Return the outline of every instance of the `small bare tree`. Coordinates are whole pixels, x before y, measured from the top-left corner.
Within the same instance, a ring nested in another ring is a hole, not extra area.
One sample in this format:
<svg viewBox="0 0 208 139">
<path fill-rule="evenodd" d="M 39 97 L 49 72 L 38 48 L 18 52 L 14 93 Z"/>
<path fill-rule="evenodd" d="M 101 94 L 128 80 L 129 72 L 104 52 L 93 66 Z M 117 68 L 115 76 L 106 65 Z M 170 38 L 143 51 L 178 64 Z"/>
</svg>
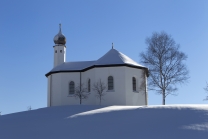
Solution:
<svg viewBox="0 0 208 139">
<path fill-rule="evenodd" d="M 140 81 L 138 88 L 138 92 L 143 92 L 143 95 L 145 95 L 145 105 L 148 105 L 148 103 L 147 100 L 148 102 L 147 97 L 148 97 L 147 94 L 147 84 L 146 79 L 147 81 L 146 77 L 148 73 L 147 72 L 149 71 L 145 70 L 142 70 L 141 73 L 139 81 Z"/>
<path fill-rule="evenodd" d="M 142 92 L 146 93 L 146 74 L 145 76 L 146 72 L 146 71 L 142 69 L 139 81 L 140 81 L 140 83 L 138 87 L 139 91 L 138 89 L 139 92 L 144 91 Z"/>
<path fill-rule="evenodd" d="M 207 92 L 205 93 L 208 93 L 208 83 L 206 83 L 206 87 L 203 89 Z M 205 96 L 207 97 L 203 100 L 208 100 L 208 96 Z"/>
<path fill-rule="evenodd" d="M 148 80 L 150 89 L 152 90 L 156 90 L 157 93 L 162 94 L 162 104 L 165 105 L 165 99 L 169 94 L 174 95 L 178 95 L 174 92 L 178 91 L 176 86 L 178 83 L 181 84 L 185 83 L 189 77 L 188 76 L 188 71 L 184 63 L 184 62 L 187 58 L 187 57 L 184 53 L 179 51 L 179 44 L 176 44 L 176 43 L 172 37 L 164 32 L 160 32 L 162 33 L 153 33 L 153 35 L 152 36 L 147 38 L 146 41 L 147 47 L 147 51 L 140 54 L 141 60 L 141 62 L 149 68 L 149 76 Z"/>
<path fill-rule="evenodd" d="M 93 90 L 95 93 L 96 99 L 97 97 L 100 101 L 100 106 L 101 104 L 101 100 L 102 100 L 104 95 L 106 95 L 106 92 L 103 91 L 107 88 L 106 87 L 105 83 L 101 81 L 101 78 L 99 81 L 93 84 Z"/>
<path fill-rule="evenodd" d="M 27 108 L 28 112 L 30 110 L 32 110 L 32 108 L 33 107 L 29 106 Z"/>
<path fill-rule="evenodd" d="M 87 92 L 87 88 L 83 86 L 85 85 L 83 84 L 78 85 L 75 89 L 75 92 L 73 96 L 76 98 L 78 98 L 80 100 L 80 104 L 82 104 L 82 100 L 85 99 L 87 99 L 90 94 L 91 93 Z"/>
</svg>

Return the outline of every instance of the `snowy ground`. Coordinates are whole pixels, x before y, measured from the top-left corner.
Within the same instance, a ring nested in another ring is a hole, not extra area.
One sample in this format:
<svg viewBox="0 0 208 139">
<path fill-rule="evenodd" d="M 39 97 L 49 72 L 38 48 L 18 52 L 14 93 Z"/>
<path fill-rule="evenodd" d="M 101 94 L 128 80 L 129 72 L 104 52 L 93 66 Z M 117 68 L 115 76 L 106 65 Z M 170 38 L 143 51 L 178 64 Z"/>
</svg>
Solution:
<svg viewBox="0 0 208 139">
<path fill-rule="evenodd" d="M 111 106 L 107 107 L 95 106 L 65 106 L 46 108 L 5 115 L 0 116 L 0 139 L 208 139 L 208 105 L 174 105 L 170 106 L 150 106 L 146 107 L 132 106 Z"/>
</svg>

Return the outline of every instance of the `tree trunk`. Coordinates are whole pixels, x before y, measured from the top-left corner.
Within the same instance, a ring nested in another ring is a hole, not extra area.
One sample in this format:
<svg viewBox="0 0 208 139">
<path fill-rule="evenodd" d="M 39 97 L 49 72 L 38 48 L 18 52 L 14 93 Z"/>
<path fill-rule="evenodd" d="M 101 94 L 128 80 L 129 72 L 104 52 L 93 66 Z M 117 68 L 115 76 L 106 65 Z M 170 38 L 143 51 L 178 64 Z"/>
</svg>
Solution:
<svg viewBox="0 0 208 139">
<path fill-rule="evenodd" d="M 101 96 L 100 98 L 100 106 L 101 104 Z"/>
<path fill-rule="evenodd" d="M 80 97 L 80 106 L 81 104 L 82 99 Z"/>
<path fill-rule="evenodd" d="M 162 93 L 163 101 L 163 105 L 165 105 L 165 91 L 164 89 Z"/>
</svg>

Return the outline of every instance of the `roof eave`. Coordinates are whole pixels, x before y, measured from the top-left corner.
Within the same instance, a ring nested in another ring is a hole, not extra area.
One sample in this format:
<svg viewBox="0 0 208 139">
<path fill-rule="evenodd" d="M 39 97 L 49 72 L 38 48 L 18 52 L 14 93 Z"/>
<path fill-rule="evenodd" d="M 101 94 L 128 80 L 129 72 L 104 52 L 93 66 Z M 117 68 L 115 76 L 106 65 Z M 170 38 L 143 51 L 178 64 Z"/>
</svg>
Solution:
<svg viewBox="0 0 208 139">
<path fill-rule="evenodd" d="M 127 64 L 109 64 L 107 65 L 95 65 L 88 67 L 84 69 L 76 70 L 68 70 L 54 71 L 49 72 L 46 74 L 44 75 L 47 77 L 52 74 L 56 73 L 67 72 L 84 72 L 93 68 L 109 67 L 117 67 L 124 66 L 134 68 L 141 69 L 145 69 L 147 77 L 149 77 L 148 71 L 149 73 L 148 68 L 140 66 L 133 65 Z"/>
</svg>

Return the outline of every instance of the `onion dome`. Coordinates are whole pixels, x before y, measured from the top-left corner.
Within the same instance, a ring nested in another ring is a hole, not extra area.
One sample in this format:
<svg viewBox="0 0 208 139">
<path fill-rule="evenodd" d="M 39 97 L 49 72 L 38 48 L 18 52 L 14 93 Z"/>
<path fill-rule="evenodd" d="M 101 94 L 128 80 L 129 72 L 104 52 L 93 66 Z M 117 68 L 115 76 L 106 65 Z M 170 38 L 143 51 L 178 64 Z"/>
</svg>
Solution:
<svg viewBox="0 0 208 139">
<path fill-rule="evenodd" d="M 59 24 L 59 32 L 54 38 L 54 43 L 57 44 L 61 44 L 65 45 L 66 43 L 66 39 L 64 35 L 62 34 L 61 29 L 61 24 Z"/>
</svg>

